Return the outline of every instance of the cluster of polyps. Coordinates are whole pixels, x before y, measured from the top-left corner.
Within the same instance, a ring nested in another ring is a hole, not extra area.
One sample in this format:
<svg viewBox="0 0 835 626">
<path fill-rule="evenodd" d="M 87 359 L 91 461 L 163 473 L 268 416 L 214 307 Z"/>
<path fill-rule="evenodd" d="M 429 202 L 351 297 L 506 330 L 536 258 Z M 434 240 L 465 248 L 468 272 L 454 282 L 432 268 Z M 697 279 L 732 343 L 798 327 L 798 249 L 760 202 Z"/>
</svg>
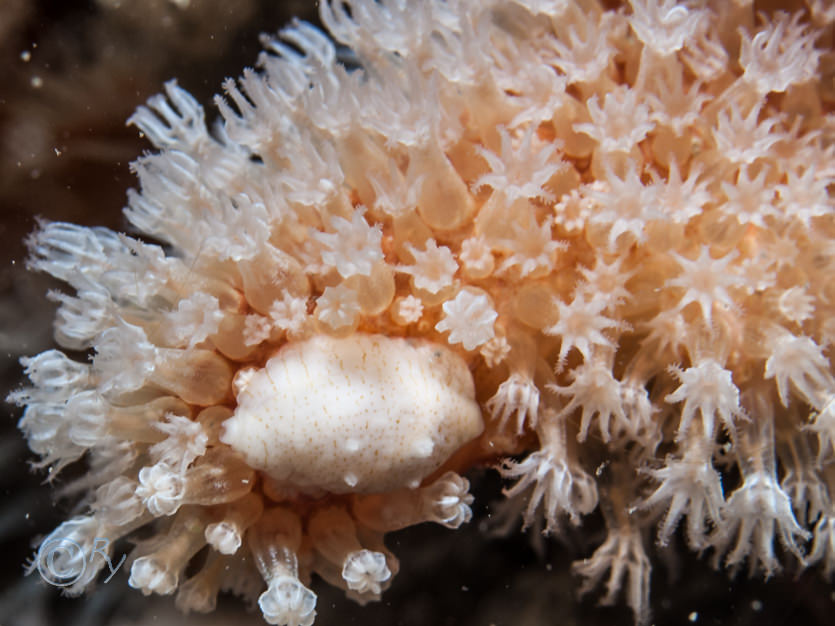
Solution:
<svg viewBox="0 0 835 626">
<path fill-rule="evenodd" d="M 801 11 L 755 15 L 750 2 L 637 0 L 615 10 L 593 1 L 343 0 L 321 3 L 321 17 L 334 39 L 353 50 L 352 70 L 340 63 L 333 41 L 310 25 L 297 24 L 266 41 L 267 52 L 216 100 L 222 119 L 209 134 L 201 106 L 172 82 L 131 119 L 160 150 L 134 163 L 142 191 L 130 194 L 125 215 L 138 231 L 164 242 L 165 248 L 105 230 L 46 223 L 31 237 L 31 266 L 69 283 L 75 294 L 57 293 L 56 340 L 67 349 L 92 351 L 89 364 L 53 350 L 23 361 L 33 385 L 11 395 L 26 408 L 20 426 L 51 475 L 84 456 L 90 470 L 66 491 L 87 493 L 87 514 L 62 524 L 52 536 L 88 545 L 96 536 L 115 540 L 151 523 L 158 531 L 132 554 L 130 584 L 146 593 L 175 593 L 183 610 L 210 610 L 220 589 L 255 597 L 270 624 L 310 624 L 316 610 L 309 580 L 314 573 L 363 602 L 379 596 L 399 567 L 382 543 L 383 533 L 429 520 L 455 528 L 470 518 L 468 484 L 456 471 L 500 459 L 513 508 L 550 533 L 602 506 L 610 537 L 576 568 L 588 591 L 608 575 L 606 603 L 623 589 L 638 621 L 647 619 L 649 566 L 642 529 L 657 523 L 662 546 L 685 517 L 688 544 L 736 570 L 743 563 L 768 575 L 780 567 L 773 537 L 803 565 L 821 562 L 827 576 L 835 570 L 835 379 L 829 359 L 835 340 L 835 262 L 835 168 L 831 34 L 835 11 L 821 1 Z M 202 570 L 181 582 L 186 567 L 201 550 Z M 722 485 L 723 474 L 738 465 L 739 483 Z M 69 591 L 79 592 L 96 577 L 91 569 Z"/>
</svg>

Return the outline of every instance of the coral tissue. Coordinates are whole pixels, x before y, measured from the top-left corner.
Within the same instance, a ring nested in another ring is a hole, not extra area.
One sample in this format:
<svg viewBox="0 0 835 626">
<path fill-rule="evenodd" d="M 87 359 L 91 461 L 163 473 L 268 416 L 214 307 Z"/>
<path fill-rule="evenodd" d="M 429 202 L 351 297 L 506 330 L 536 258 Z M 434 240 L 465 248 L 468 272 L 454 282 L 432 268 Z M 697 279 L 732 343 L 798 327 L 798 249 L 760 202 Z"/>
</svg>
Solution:
<svg viewBox="0 0 835 626">
<path fill-rule="evenodd" d="M 632 0 L 625 4 L 567 0 L 381 0 L 322 1 L 325 32 L 299 22 L 268 39 L 255 67 L 223 85 L 218 122 L 208 127 L 203 109 L 173 81 L 130 119 L 158 149 L 133 163 L 141 191 L 130 192 L 125 213 L 139 237 L 63 223 L 43 223 L 30 239 L 30 266 L 66 282 L 70 290 L 50 294 L 58 303 L 55 340 L 74 357 L 54 349 L 22 361 L 31 383 L 9 397 L 26 408 L 19 425 L 52 479 L 66 464 L 83 459 L 88 471 L 63 491 L 83 496 L 80 512 L 51 534 L 89 547 L 95 538 L 118 539 L 144 529 L 130 559 L 130 584 L 144 593 L 174 594 L 182 610 L 211 611 L 223 589 L 256 601 L 270 624 L 309 625 L 315 617 L 314 574 L 361 602 L 378 599 L 399 568 L 383 534 L 427 520 L 455 528 L 471 518 L 466 469 L 491 464 L 508 480 L 508 504 L 529 525 L 554 533 L 600 508 L 609 532 L 603 544 L 574 567 L 584 593 L 602 584 L 604 604 L 623 597 L 639 622 L 648 620 L 650 527 L 664 546 L 681 523 L 687 544 L 730 570 L 769 576 L 788 563 L 835 573 L 835 286 L 835 152 L 833 10 L 829 2 L 790 3 L 785 10 L 758 14 L 746 0 Z M 98 575 L 90 566 L 68 592 L 81 593 Z"/>
</svg>

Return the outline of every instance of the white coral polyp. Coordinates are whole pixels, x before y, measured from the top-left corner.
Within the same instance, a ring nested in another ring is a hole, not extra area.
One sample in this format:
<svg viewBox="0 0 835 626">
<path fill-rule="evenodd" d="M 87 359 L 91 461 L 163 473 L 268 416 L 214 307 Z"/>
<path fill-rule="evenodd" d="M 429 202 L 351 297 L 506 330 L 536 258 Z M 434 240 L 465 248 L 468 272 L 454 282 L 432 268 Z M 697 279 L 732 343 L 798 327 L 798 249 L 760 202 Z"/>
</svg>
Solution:
<svg viewBox="0 0 835 626">
<path fill-rule="evenodd" d="M 607 364 L 598 360 L 592 360 L 583 364 L 569 372 L 572 382 L 568 386 L 549 385 L 549 389 L 558 395 L 568 397 L 569 401 L 560 412 L 564 415 L 569 415 L 577 409 L 581 409 L 581 413 L 579 431 L 577 435 L 578 441 L 583 441 L 587 438 L 592 419 L 596 414 L 601 437 L 606 443 L 615 435 L 635 432 L 635 426 L 630 420 L 625 410 L 623 383 L 614 377 L 610 368 Z"/>
<path fill-rule="evenodd" d="M 168 436 L 165 440 L 151 447 L 149 451 L 152 459 L 155 463 L 184 470 L 198 457 L 205 453 L 208 437 L 202 425 L 186 417 L 170 413 L 165 415 L 165 421 L 156 424 L 156 428 Z"/>
<path fill-rule="evenodd" d="M 812 317 L 815 309 L 815 304 L 814 297 L 807 293 L 803 287 L 797 286 L 788 289 L 778 298 L 778 308 L 780 312 L 788 321 L 800 324 Z"/>
<path fill-rule="evenodd" d="M 179 302 L 177 309 L 166 316 L 168 338 L 176 346 L 186 345 L 192 348 L 217 332 L 224 315 L 219 308 L 218 298 L 202 292 L 198 292 Z"/>
<path fill-rule="evenodd" d="M 821 54 L 814 46 L 816 33 L 800 23 L 801 14 L 790 15 L 779 11 L 772 22 L 751 37 L 743 31 L 739 61 L 744 70 L 743 77 L 762 95 L 772 92 L 784 92 L 792 85 L 806 82 L 815 76 L 819 59 Z"/>
<path fill-rule="evenodd" d="M 524 515 L 525 526 L 533 525 L 535 512 L 541 505 L 546 522 L 546 532 L 553 532 L 558 529 L 560 517 L 566 514 L 575 525 L 579 524 L 580 516 L 590 513 L 596 508 L 598 500 L 597 488 L 593 479 L 577 465 L 570 460 L 554 454 L 552 449 L 536 451 L 519 463 L 506 462 L 502 468 L 502 475 L 507 478 L 518 478 L 518 482 L 504 492 L 511 498 L 532 488 Z"/>
<path fill-rule="evenodd" d="M 107 328 L 114 323 L 113 306 L 109 296 L 99 285 L 85 289 L 80 289 L 76 297 L 72 297 L 66 294 L 55 292 L 48 292 L 47 296 L 50 300 L 60 303 L 55 320 L 55 338 L 57 342 L 70 349 L 81 350 L 89 348 L 97 336 Z"/>
<path fill-rule="evenodd" d="M 558 146 L 546 143 L 540 146 L 538 150 L 534 152 L 533 139 L 534 126 L 530 125 L 517 150 L 513 149 L 513 140 L 506 128 L 499 128 L 501 143 L 501 155 L 479 147 L 479 154 L 489 165 L 491 173 L 482 175 L 475 183 L 476 188 L 488 186 L 501 195 L 508 207 L 521 198 L 536 198 L 553 199 L 552 195 L 544 186 L 563 166 L 559 158 L 555 158 Z"/>
<path fill-rule="evenodd" d="M 446 301 L 443 305 L 444 318 L 435 325 L 436 330 L 443 332 L 449 331 L 448 342 L 452 344 L 461 343 L 465 350 L 473 350 L 493 338 L 495 334 L 493 324 L 497 317 L 496 311 L 491 307 L 486 294 L 463 290 L 458 293 L 454 299 Z"/>
<path fill-rule="evenodd" d="M 674 258 L 682 270 L 679 274 L 665 282 L 665 286 L 684 292 L 678 303 L 678 308 L 683 309 L 692 303 L 698 304 L 703 318 L 710 325 L 715 304 L 730 309 L 735 305 L 729 289 L 743 287 L 748 280 L 735 272 L 731 264 L 737 257 L 736 253 L 732 252 L 718 259 L 713 258 L 708 247 L 703 246 L 697 259 L 691 260 L 675 253 Z"/>
<path fill-rule="evenodd" d="M 424 308 L 422 302 L 417 298 L 411 294 L 397 301 L 396 315 L 403 323 L 408 324 L 416 323 L 422 317 Z"/>
<path fill-rule="evenodd" d="M 490 248 L 487 244 L 483 237 L 468 238 L 462 242 L 459 256 L 464 272 L 473 277 L 487 277 L 493 270 L 495 262 Z"/>
<path fill-rule="evenodd" d="M 272 323 L 270 319 L 266 317 L 255 314 L 246 316 L 243 334 L 245 347 L 256 346 L 265 341 L 269 338 L 272 328 Z"/>
<path fill-rule="evenodd" d="M 508 379 L 501 383 L 494 396 L 487 402 L 486 407 L 491 413 L 494 419 L 498 420 L 500 428 L 504 428 L 505 423 L 512 415 L 516 415 L 516 432 L 521 433 L 525 424 L 532 428 L 536 426 L 538 413 L 540 396 L 538 388 L 530 377 L 519 373 L 512 373 Z"/>
<path fill-rule="evenodd" d="M 258 597 L 258 604 L 267 623 L 279 626 L 311 626 L 315 619 L 316 596 L 308 589 L 302 585 L 298 579 L 286 576 L 273 579 L 267 589 Z"/>
<path fill-rule="evenodd" d="M 140 496 L 136 494 L 138 483 L 121 475 L 111 482 L 101 486 L 96 491 L 96 498 L 94 503 L 91 507 L 102 521 L 115 526 L 124 526 L 140 517 L 144 511 L 145 506 Z"/>
<path fill-rule="evenodd" d="M 790 386 L 798 392 L 805 401 L 813 406 L 820 406 L 823 400 L 829 397 L 828 390 L 835 389 L 835 379 L 832 375 L 829 362 L 818 345 L 809 337 L 797 336 L 785 331 L 773 339 L 769 347 L 771 353 L 765 364 L 764 378 L 775 380 L 780 400 L 784 406 L 788 405 L 790 395 L 789 390 Z"/>
<path fill-rule="evenodd" d="M 587 195 L 586 203 L 591 203 L 589 207 L 581 206 L 582 220 L 608 229 L 608 251 L 616 251 L 618 239 L 626 233 L 634 240 L 644 243 L 649 223 L 670 218 L 662 212 L 658 199 L 658 187 L 651 185 L 644 185 L 632 162 L 629 162 L 629 169 L 622 174 L 616 173 L 606 163 L 605 167 L 606 177 L 587 187 L 584 191 Z"/>
<path fill-rule="evenodd" d="M 363 217 L 363 211 L 355 211 L 350 221 L 340 217 L 333 217 L 329 226 L 336 232 L 326 233 L 315 231 L 313 235 L 323 246 L 322 259 L 326 266 L 335 268 L 344 279 L 356 274 L 368 276 L 374 265 L 384 257 L 380 247 L 382 234 L 379 226 L 370 226 Z"/>
<path fill-rule="evenodd" d="M 160 463 L 149 467 L 145 467 L 140 470 L 138 476 L 140 485 L 136 489 L 136 494 L 145 504 L 149 512 L 156 516 L 170 516 L 177 512 L 182 502 L 185 491 L 184 477 L 165 464 Z"/>
<path fill-rule="evenodd" d="M 722 525 L 718 527 L 712 540 L 719 554 L 723 553 L 735 537 L 735 544 L 725 559 L 727 566 L 736 571 L 747 556 L 750 560 L 749 569 L 752 573 L 761 567 L 767 578 L 780 569 L 773 547 L 773 538 L 778 535 L 782 545 L 801 560 L 800 541 L 808 539 L 811 534 L 797 524 L 789 499 L 773 477 L 764 472 L 755 472 L 746 477 L 743 483 L 727 500 L 722 516 Z"/>
<path fill-rule="evenodd" d="M 480 353 L 489 367 L 494 367 L 506 359 L 510 351 L 510 346 L 505 337 L 493 337 L 481 346 Z"/>
<path fill-rule="evenodd" d="M 93 390 L 80 392 L 68 399 L 65 407 L 64 418 L 68 424 L 67 434 L 70 440 L 75 444 L 86 448 L 94 446 L 107 433 L 107 423 L 108 407 L 103 398 Z"/>
<path fill-rule="evenodd" d="M 613 344 L 607 336 L 606 331 L 618 328 L 618 322 L 602 314 L 610 303 L 604 295 L 597 293 L 588 299 L 584 293 L 575 293 L 571 302 L 567 304 L 560 301 L 555 302 L 559 317 L 558 322 L 542 330 L 545 334 L 559 337 L 561 341 L 558 363 L 562 364 L 571 349 L 576 348 L 587 361 L 590 357 L 594 347 L 607 347 Z"/>
<path fill-rule="evenodd" d="M 804 168 L 802 172 L 792 171 L 787 172 L 787 182 L 778 186 L 777 190 L 780 201 L 778 206 L 783 218 L 789 217 L 801 220 L 807 228 L 811 227 L 813 218 L 825 216 L 832 213 L 833 209 L 828 190 L 833 181 L 832 174 L 819 174 L 814 164 Z"/>
<path fill-rule="evenodd" d="M 640 40 L 659 54 L 666 56 L 674 53 L 681 49 L 686 41 L 692 38 L 699 27 L 700 16 L 698 12 L 678 3 L 674 0 L 630 0 L 633 12 L 629 19 L 630 24 Z"/>
<path fill-rule="evenodd" d="M 102 379 L 100 386 L 100 392 L 117 394 L 136 390 L 142 387 L 155 368 L 157 356 L 157 348 L 149 342 L 142 328 L 128 324 L 111 328 L 101 334 L 96 345 L 96 354 L 93 360 L 93 372 Z"/>
<path fill-rule="evenodd" d="M 615 52 L 615 48 L 610 44 L 609 37 L 613 28 L 613 16 L 605 13 L 600 20 L 590 14 L 582 17 L 569 27 L 567 41 L 549 37 L 546 45 L 550 46 L 555 54 L 549 60 L 550 64 L 556 67 L 566 75 L 568 83 L 593 83 L 605 70 Z"/>
<path fill-rule="evenodd" d="M 458 528 L 472 519 L 472 511 L 470 506 L 473 502 L 473 497 L 469 492 L 469 481 L 459 475 L 452 472 L 448 472 L 424 490 L 422 499 L 424 512 L 427 518 L 448 528 Z"/>
<path fill-rule="evenodd" d="M 731 163 L 738 165 L 753 163 L 759 159 L 766 159 L 773 146 L 783 140 L 782 134 L 774 131 L 777 124 L 777 119 L 767 119 L 760 123 L 759 119 L 762 106 L 758 104 L 753 107 L 745 114 L 737 103 L 732 103 L 728 111 L 721 112 L 718 117 L 717 124 L 713 131 L 715 142 L 720 154 Z"/>
<path fill-rule="evenodd" d="M 74 389 L 86 387 L 89 381 L 90 369 L 88 365 L 71 360 L 63 353 L 57 350 L 48 350 L 32 358 L 22 357 L 21 363 L 27 376 L 36 387 L 48 392 L 51 398 L 65 400 L 71 395 Z M 12 400 L 17 402 L 26 398 L 18 392 L 11 396 Z"/>
<path fill-rule="evenodd" d="M 327 287 L 322 295 L 317 299 L 316 316 L 323 324 L 335 330 L 353 326 L 360 312 L 357 294 L 354 290 L 344 285 L 339 285 L 335 287 Z"/>
<path fill-rule="evenodd" d="M 504 259 L 498 269 L 497 274 L 507 274 L 511 268 L 516 268 L 521 278 L 534 274 L 540 275 L 552 271 L 555 265 L 557 251 L 566 247 L 563 242 L 552 240 L 551 223 L 545 222 L 540 226 L 533 224 L 527 227 L 519 226 L 516 222 L 512 226 L 513 238 L 497 242 L 498 246 L 510 252 L 509 256 Z"/>
<path fill-rule="evenodd" d="M 410 274 L 415 288 L 427 291 L 434 294 L 453 284 L 453 277 L 458 268 L 458 265 L 449 249 L 443 245 L 439 247 L 434 240 L 428 240 L 424 250 L 419 250 L 409 244 L 407 246 L 415 261 L 414 265 L 400 267 L 399 271 Z"/>
<path fill-rule="evenodd" d="M 675 391 L 665 397 L 665 401 L 671 403 L 684 402 L 677 437 L 681 439 L 690 426 L 691 421 L 697 410 L 701 414 L 703 430 L 709 439 L 713 439 L 715 418 L 719 418 L 729 431 L 733 431 L 735 419 L 743 415 L 739 400 L 739 391 L 732 379 L 732 372 L 722 367 L 715 359 L 705 358 L 686 370 L 672 370 L 681 383 Z"/>
<path fill-rule="evenodd" d="M 767 172 L 764 168 L 754 179 L 749 178 L 749 167 L 740 167 L 736 184 L 722 183 L 722 190 L 728 201 L 721 207 L 722 211 L 742 224 L 754 224 L 765 228 L 765 217 L 777 215 L 773 202 L 774 192 L 764 183 Z"/>
<path fill-rule="evenodd" d="M 140 557 L 135 561 L 131 567 L 130 576 L 128 583 L 131 587 L 138 589 L 145 595 L 152 593 L 156 593 L 162 595 L 170 595 L 176 590 L 178 580 L 176 575 L 163 567 L 151 557 Z"/>
<path fill-rule="evenodd" d="M 629 88 L 615 92 L 606 94 L 601 107 L 597 97 L 593 95 L 586 105 L 593 122 L 576 124 L 572 128 L 577 132 L 587 134 L 600 144 L 600 149 L 603 153 L 618 152 L 628 152 L 645 138 L 648 132 L 653 130 L 654 124 L 651 120 L 648 106 L 637 101 L 637 93 Z"/>
<path fill-rule="evenodd" d="M 298 297 L 294 297 L 285 290 L 281 298 L 274 301 L 270 309 L 269 313 L 274 326 L 286 332 L 289 338 L 298 338 L 304 332 L 306 324 L 308 320 L 306 299 Z"/>
<path fill-rule="evenodd" d="M 605 542 L 597 548 L 591 557 L 572 563 L 573 572 L 585 579 L 580 590 L 583 595 L 600 584 L 607 572 L 610 572 L 605 583 L 606 593 L 600 602 L 605 605 L 614 604 L 618 590 L 623 589 L 626 601 L 632 610 L 637 624 L 647 623 L 649 615 L 649 587 L 650 563 L 637 527 L 631 526 L 619 527 L 610 527 Z"/>
<path fill-rule="evenodd" d="M 206 526 L 205 535 L 207 543 L 216 549 L 219 553 L 228 555 L 235 554 L 240 547 L 242 542 L 242 538 L 237 528 L 227 522 L 223 521 Z"/>
<path fill-rule="evenodd" d="M 379 594 L 382 590 L 381 585 L 391 578 L 391 572 L 386 563 L 386 556 L 379 552 L 364 549 L 352 553 L 346 558 L 342 571 L 342 577 L 349 589 L 361 593 Z"/>
<path fill-rule="evenodd" d="M 659 483 L 656 488 L 643 502 L 641 507 L 665 509 L 666 513 L 658 528 L 658 543 L 663 546 L 668 544 L 674 530 L 683 516 L 687 515 L 687 541 L 693 549 L 702 550 L 707 544 L 707 533 L 710 527 L 706 522 L 715 527 L 722 523 L 721 511 L 724 504 L 724 497 L 719 474 L 712 465 L 709 439 L 700 440 L 695 436 L 686 442 L 687 447 L 681 458 L 667 457 L 666 466 L 659 469 L 649 470 L 649 474 Z"/>
</svg>

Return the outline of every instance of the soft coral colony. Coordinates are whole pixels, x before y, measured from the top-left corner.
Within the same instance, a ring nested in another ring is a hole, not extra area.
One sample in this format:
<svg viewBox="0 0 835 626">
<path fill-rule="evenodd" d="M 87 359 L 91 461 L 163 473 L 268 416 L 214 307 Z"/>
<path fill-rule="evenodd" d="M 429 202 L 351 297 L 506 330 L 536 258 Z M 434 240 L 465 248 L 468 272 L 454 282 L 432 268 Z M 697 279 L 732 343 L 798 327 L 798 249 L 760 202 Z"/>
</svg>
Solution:
<svg viewBox="0 0 835 626">
<path fill-rule="evenodd" d="M 603 583 L 605 604 L 623 596 L 639 621 L 647 620 L 650 570 L 646 529 L 657 527 L 657 542 L 665 546 L 683 519 L 687 544 L 730 570 L 770 576 L 786 561 L 835 572 L 835 379 L 829 359 L 835 339 L 835 256 L 832 43 L 835 8 L 822 1 L 758 15 L 751 2 L 634 0 L 621 7 L 587 0 L 321 2 L 321 17 L 332 38 L 301 22 L 264 41 L 266 52 L 215 100 L 222 119 L 208 131 L 201 106 L 173 82 L 130 119 L 160 150 L 133 163 L 142 191 L 129 194 L 126 216 L 135 229 L 163 246 L 96 228 L 45 222 L 30 239 L 31 266 L 67 282 L 74 292 L 57 294 L 56 340 L 67 350 L 90 350 L 90 363 L 53 349 L 22 361 L 32 384 L 10 396 L 26 409 L 19 425 L 51 475 L 83 456 L 90 469 L 63 491 L 83 495 L 83 513 L 60 525 L 49 538 L 71 538 L 82 546 L 151 529 L 130 555 L 130 585 L 146 593 L 174 594 L 182 610 L 212 611 L 219 591 L 231 590 L 257 602 L 270 624 L 311 624 L 315 615 L 314 573 L 362 603 L 379 598 L 399 568 L 382 535 L 427 520 L 455 528 L 471 518 L 466 469 L 492 463 L 508 481 L 509 507 L 547 534 L 600 508 L 609 536 L 588 558 L 573 564 L 585 593 Z M 92 566 L 67 591 L 79 593 L 96 579 Z M 184 570 L 198 553 L 202 566 L 186 580 Z"/>
</svg>

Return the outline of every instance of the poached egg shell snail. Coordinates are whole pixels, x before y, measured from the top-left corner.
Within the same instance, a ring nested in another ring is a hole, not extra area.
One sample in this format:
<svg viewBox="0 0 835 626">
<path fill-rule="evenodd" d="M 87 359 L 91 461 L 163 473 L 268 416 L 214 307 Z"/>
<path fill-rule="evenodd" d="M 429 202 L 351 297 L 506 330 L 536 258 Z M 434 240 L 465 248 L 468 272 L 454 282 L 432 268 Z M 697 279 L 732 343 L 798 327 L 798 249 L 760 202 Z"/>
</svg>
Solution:
<svg viewBox="0 0 835 626">
<path fill-rule="evenodd" d="M 377 493 L 415 486 L 444 463 L 457 449 L 483 432 L 483 422 L 471 375 L 463 358 L 444 346 L 426 340 L 385 337 L 381 335 L 355 334 L 344 339 L 323 335 L 283 346 L 261 369 L 242 372 L 236 380 L 237 407 L 232 417 L 225 422 L 221 440 L 239 452 L 251 467 L 261 470 L 280 488 L 308 493 Z"/>
</svg>

